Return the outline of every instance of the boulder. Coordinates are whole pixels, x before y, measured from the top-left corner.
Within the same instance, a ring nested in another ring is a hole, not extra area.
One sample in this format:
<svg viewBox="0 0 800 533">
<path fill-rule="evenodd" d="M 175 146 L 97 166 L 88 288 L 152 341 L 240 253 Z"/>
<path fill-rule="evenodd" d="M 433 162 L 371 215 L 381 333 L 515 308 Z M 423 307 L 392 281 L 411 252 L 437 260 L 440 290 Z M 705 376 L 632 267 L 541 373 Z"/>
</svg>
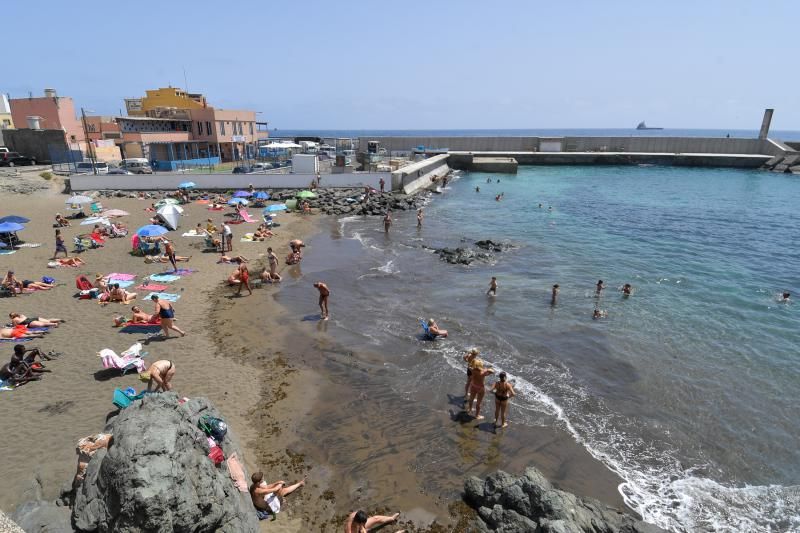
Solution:
<svg viewBox="0 0 800 533">
<path fill-rule="evenodd" d="M 258 532 L 258 523 L 248 495 L 238 491 L 231 480 L 225 462 L 217 467 L 207 456 L 210 450 L 206 435 L 197 427 L 198 419 L 205 414 L 222 418 L 206 398 L 194 398 L 180 405 L 175 393 L 152 394 L 132 404 L 110 421 L 106 429 L 113 437 L 108 449 L 97 451 L 88 464 L 85 480 L 76 492 L 72 515 L 74 528 L 79 531 L 118 532 L 150 531 L 157 532 L 183 531 L 206 532 Z M 235 451 L 243 465 L 244 460 L 230 429 L 221 446 L 227 459 Z"/>
<path fill-rule="evenodd" d="M 661 528 L 644 522 L 631 515 L 591 498 L 583 498 L 555 488 L 536 468 L 527 468 L 525 475 L 517 477 L 501 471 L 491 474 L 484 480 L 474 477 L 467 478 L 464 485 L 464 500 L 477 510 L 478 518 L 475 527 L 480 531 L 508 533 L 525 532 L 558 533 L 664 533 Z"/>
</svg>

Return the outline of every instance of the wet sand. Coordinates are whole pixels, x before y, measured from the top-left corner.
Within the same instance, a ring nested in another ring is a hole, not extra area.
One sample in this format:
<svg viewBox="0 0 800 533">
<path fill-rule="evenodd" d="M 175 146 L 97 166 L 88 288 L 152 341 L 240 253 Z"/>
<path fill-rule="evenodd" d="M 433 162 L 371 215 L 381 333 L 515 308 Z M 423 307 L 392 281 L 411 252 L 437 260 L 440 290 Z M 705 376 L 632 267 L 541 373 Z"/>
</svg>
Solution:
<svg viewBox="0 0 800 533">
<path fill-rule="evenodd" d="M 364 352 L 355 357 L 329 335 L 332 324 L 316 320 L 315 278 L 302 274 L 302 266 L 281 267 L 284 283 L 256 288 L 252 296 L 236 297 L 222 282 L 235 266 L 215 264 L 217 255 L 201 253 L 202 239 L 178 236 L 210 216 L 218 223 L 223 217 L 199 204 L 191 204 L 175 237 L 177 254 L 194 256 L 188 266 L 199 271 L 172 284 L 182 297 L 175 305 L 178 326 L 188 332 L 186 337 L 148 343 L 146 362 L 169 357 L 176 365 L 175 390 L 185 396 L 207 396 L 222 412 L 244 447 L 248 471 L 262 469 L 270 482 L 279 479 L 293 482 L 308 474 L 308 485 L 289 497 L 277 521 L 262 522 L 262 531 L 337 531 L 347 513 L 359 507 L 371 512 L 402 511 L 404 518 L 423 528 L 435 520 L 449 531 L 463 530 L 464 505 L 456 504 L 464 475 L 482 475 L 499 468 L 518 473 L 531 463 L 537 466 L 559 487 L 622 507 L 617 490 L 619 479 L 560 431 L 515 427 L 514 439 L 459 417 L 460 398 L 436 390 L 423 397 L 408 398 L 391 386 L 392 376 Z M 74 446 L 78 439 L 101 430 L 107 417 L 117 410 L 110 402 L 114 388 L 143 387 L 137 376 L 103 372 L 97 352 L 104 347 L 120 352 L 146 335 L 121 333 L 112 326 L 112 318 L 128 307 L 74 299 L 76 275 L 127 271 L 141 277 L 170 269 L 168 264 L 149 265 L 128 254 L 130 239 L 110 239 L 105 248 L 81 253 L 87 267 L 51 269 L 45 267 L 53 249 L 52 216 L 64 210 L 64 195 L 58 194 L 55 190 L 37 196 L 3 195 L 4 214 L 17 214 L 33 219 L 20 235 L 25 241 L 44 243 L 40 248 L 25 248 L 12 255 L 0 255 L 0 269 L 13 268 L 20 280 L 54 276 L 60 284 L 54 290 L 0 300 L 0 312 L 66 318 L 69 322 L 49 333 L 45 340 L 26 344 L 64 352 L 64 357 L 46 364 L 50 372 L 40 381 L 0 395 L 0 415 L 15 436 L 14 445 L 25 452 L 5 454 L 0 464 L 6 482 L 0 487 L 0 509 L 12 512 L 24 487 L 36 474 L 42 479 L 46 498 L 56 498 L 61 486 L 71 481 L 75 465 Z M 272 246 L 282 261 L 290 238 L 306 239 L 317 229 L 320 218 L 283 214 L 275 237 L 266 243 L 239 243 L 238 238 L 253 225 L 234 225 L 234 252 L 249 257 L 253 273 L 259 270 L 267 246 Z M 105 206 L 131 212 L 123 220 L 133 229 L 147 223 L 149 200 L 101 199 Z M 301 315 L 289 311 L 280 293 L 282 284 L 308 285 L 308 311 Z M 14 343 L 1 343 L 2 359 L 10 357 Z M 74 226 L 63 231 L 68 243 L 80 230 Z M 487 398 L 483 409 L 493 409 L 493 402 Z"/>
</svg>

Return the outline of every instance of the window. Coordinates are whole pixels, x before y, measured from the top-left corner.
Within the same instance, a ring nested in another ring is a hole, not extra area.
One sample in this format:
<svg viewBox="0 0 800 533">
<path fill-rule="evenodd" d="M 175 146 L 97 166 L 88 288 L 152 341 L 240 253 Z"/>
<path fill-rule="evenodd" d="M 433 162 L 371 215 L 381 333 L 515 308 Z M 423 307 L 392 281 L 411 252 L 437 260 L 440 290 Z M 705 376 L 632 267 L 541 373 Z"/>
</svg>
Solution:
<svg viewBox="0 0 800 533">
<path fill-rule="evenodd" d="M 208 121 L 206 121 L 206 131 L 208 136 L 211 136 L 212 134 L 211 127 L 211 123 Z"/>
<path fill-rule="evenodd" d="M 226 135 L 225 128 L 225 123 L 224 121 L 220 121 L 219 123 L 220 127 L 220 135 L 224 136 Z"/>
<path fill-rule="evenodd" d="M 201 121 L 198 121 L 197 124 L 198 135 L 201 136 L 202 136 L 203 132 L 203 126 Z"/>
<path fill-rule="evenodd" d="M 249 124 L 249 134 L 252 136 L 254 133 L 253 127 L 253 123 L 251 121 Z"/>
</svg>

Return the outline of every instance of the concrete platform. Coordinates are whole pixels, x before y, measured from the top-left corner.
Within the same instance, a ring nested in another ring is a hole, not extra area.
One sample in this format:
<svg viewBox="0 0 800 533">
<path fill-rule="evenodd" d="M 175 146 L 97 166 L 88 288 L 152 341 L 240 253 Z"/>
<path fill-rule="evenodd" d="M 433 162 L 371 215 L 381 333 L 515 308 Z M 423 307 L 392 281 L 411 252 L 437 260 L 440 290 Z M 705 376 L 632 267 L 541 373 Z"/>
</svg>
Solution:
<svg viewBox="0 0 800 533">
<path fill-rule="evenodd" d="M 478 172 L 505 173 L 516 174 L 518 170 L 518 161 L 512 157 L 473 157 L 470 169 L 471 170 Z"/>
<path fill-rule="evenodd" d="M 659 152 L 481 152 L 451 151 L 448 162 L 451 167 L 456 169 L 469 170 L 473 160 L 480 158 L 513 158 L 521 165 L 622 165 L 649 164 L 671 166 L 758 168 L 771 159 L 771 155 L 751 154 L 673 153 Z"/>
</svg>

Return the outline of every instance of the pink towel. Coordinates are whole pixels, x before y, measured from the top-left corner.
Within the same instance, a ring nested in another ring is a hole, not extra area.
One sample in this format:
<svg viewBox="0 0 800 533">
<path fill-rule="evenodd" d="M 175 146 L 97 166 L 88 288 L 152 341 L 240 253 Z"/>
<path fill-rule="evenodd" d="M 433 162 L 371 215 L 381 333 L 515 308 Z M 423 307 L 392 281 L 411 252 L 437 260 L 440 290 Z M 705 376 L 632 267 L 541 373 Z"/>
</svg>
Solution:
<svg viewBox="0 0 800 533">
<path fill-rule="evenodd" d="M 259 221 L 257 220 L 252 218 L 252 217 L 246 210 L 242 210 L 239 214 L 244 221 L 250 223 L 256 223 Z"/>
<path fill-rule="evenodd" d="M 243 468 L 235 452 L 227 460 L 227 464 L 230 476 L 236 486 L 240 492 L 248 492 L 248 488 Z"/>
<path fill-rule="evenodd" d="M 122 273 L 113 273 L 106 276 L 109 280 L 130 281 L 135 279 L 136 275 L 132 274 Z"/>
<path fill-rule="evenodd" d="M 166 290 L 170 288 L 170 287 L 166 285 L 154 284 L 148 284 L 147 286 L 143 285 L 140 285 L 136 287 L 136 289 L 143 290 L 148 290 L 155 291 L 157 292 Z"/>
</svg>

